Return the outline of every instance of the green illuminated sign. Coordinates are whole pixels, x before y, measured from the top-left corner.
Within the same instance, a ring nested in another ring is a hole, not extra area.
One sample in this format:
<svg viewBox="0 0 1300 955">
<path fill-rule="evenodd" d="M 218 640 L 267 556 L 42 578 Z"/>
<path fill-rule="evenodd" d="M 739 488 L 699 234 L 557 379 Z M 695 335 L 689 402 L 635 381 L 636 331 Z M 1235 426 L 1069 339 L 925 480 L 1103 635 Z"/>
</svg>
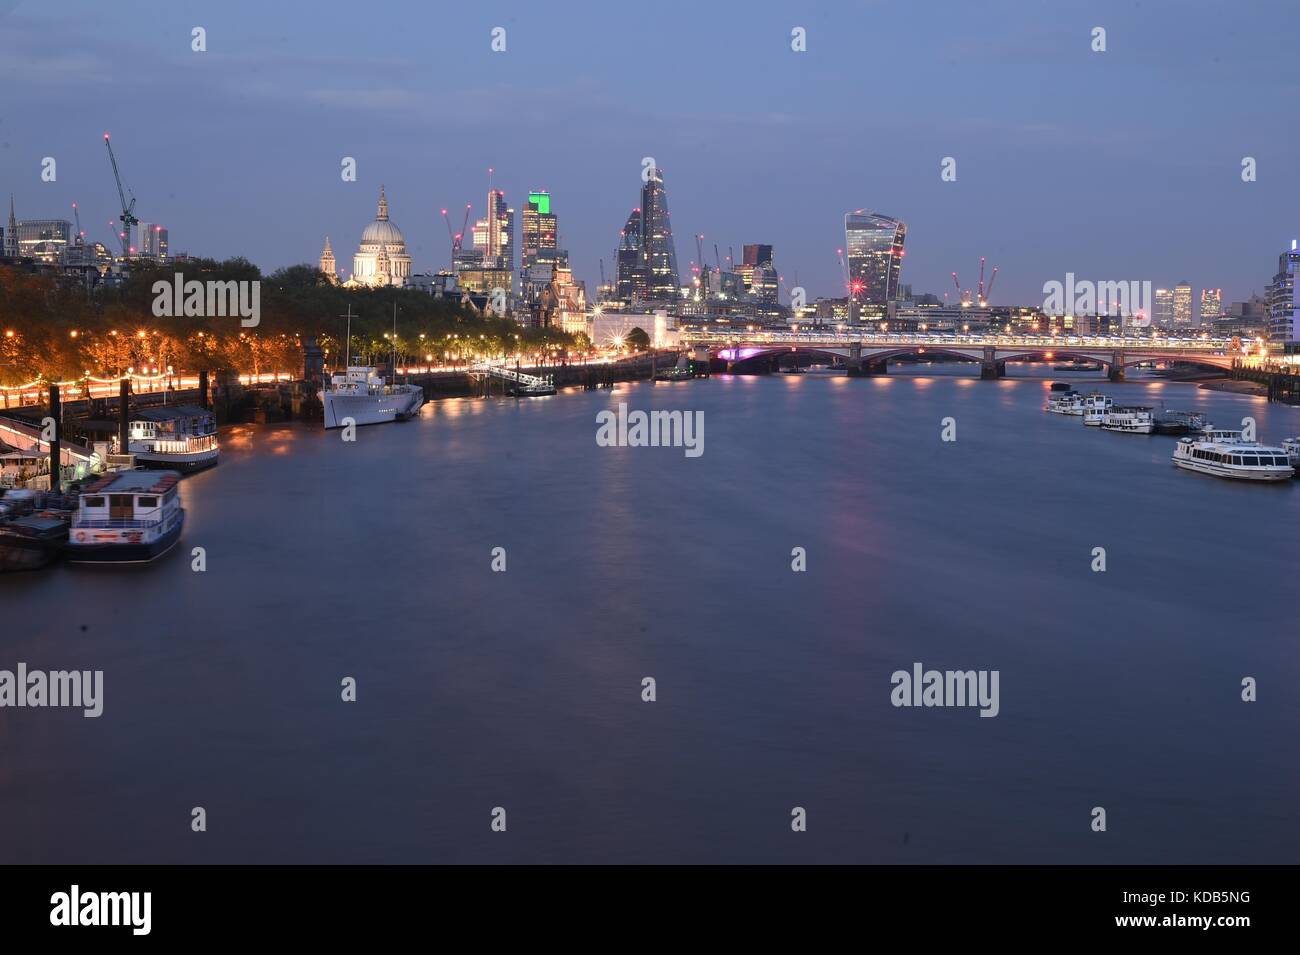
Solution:
<svg viewBox="0 0 1300 955">
<path fill-rule="evenodd" d="M 537 211 L 541 214 L 550 214 L 550 197 L 548 193 L 530 193 L 529 198 L 529 202 L 537 207 Z"/>
</svg>

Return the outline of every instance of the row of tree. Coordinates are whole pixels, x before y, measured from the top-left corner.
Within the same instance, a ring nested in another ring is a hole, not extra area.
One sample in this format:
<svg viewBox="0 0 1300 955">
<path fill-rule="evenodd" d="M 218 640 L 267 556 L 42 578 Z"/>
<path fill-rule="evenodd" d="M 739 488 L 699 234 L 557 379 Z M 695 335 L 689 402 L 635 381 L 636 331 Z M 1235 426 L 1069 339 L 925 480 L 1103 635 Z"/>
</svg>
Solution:
<svg viewBox="0 0 1300 955">
<path fill-rule="evenodd" d="M 121 286 L 88 292 L 80 286 L 61 283 L 51 276 L 0 266 L 0 385 L 15 385 L 37 380 L 76 380 L 84 376 L 113 377 L 129 372 L 162 374 L 170 366 L 178 373 L 225 369 L 240 373 L 301 372 L 303 339 L 314 338 L 326 351 L 327 367 L 339 365 L 344 349 L 346 314 L 351 310 L 351 351 L 354 361 L 386 361 L 395 350 L 400 364 L 468 361 L 476 358 L 520 354 L 526 359 L 558 360 L 591 347 L 585 335 L 572 336 L 555 329 L 523 328 L 510 318 L 481 314 L 471 307 L 411 289 L 341 289 L 311 265 L 292 266 L 263 277 L 259 269 L 243 258 L 225 260 L 193 259 L 160 267 L 138 267 Z M 183 281 L 259 281 L 260 320 L 256 327 L 242 327 L 239 317 L 160 317 L 155 314 L 155 282 L 172 283 L 179 272 Z"/>
</svg>

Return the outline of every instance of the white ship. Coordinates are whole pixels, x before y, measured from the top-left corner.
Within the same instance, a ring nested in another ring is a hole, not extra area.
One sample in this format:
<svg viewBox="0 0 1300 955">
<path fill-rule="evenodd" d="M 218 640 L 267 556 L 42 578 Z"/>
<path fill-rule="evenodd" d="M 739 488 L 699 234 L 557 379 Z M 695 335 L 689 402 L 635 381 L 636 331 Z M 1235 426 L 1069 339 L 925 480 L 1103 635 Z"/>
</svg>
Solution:
<svg viewBox="0 0 1300 955">
<path fill-rule="evenodd" d="M 1300 436 L 1284 439 L 1281 443 L 1282 448 L 1288 453 L 1290 464 L 1300 472 Z"/>
<path fill-rule="evenodd" d="M 1202 439 L 1187 437 L 1181 438 L 1175 448 L 1172 460 L 1177 467 L 1220 477 L 1253 481 L 1281 481 L 1290 479 L 1296 473 L 1286 449 L 1241 440 L 1241 432 L 1207 430 Z"/>
<path fill-rule="evenodd" d="M 318 393 L 324 409 L 325 428 L 344 427 L 348 418 L 357 425 L 377 424 L 409 419 L 417 415 L 424 402 L 423 390 L 420 386 L 407 384 L 388 385 L 373 366 L 349 366 L 345 373 L 333 375 L 329 385 Z"/>
<path fill-rule="evenodd" d="M 396 383 L 397 355 L 397 307 L 394 303 L 392 340 L 394 344 L 392 363 L 394 382 L 390 387 L 374 366 L 354 366 L 350 365 L 351 323 L 351 305 L 348 310 L 345 356 L 346 373 L 333 375 L 328 386 L 318 392 L 324 411 L 324 424 L 327 429 L 344 427 L 349 423 L 357 425 L 377 424 L 410 419 L 418 414 L 424 402 L 423 389 L 418 385 Z"/>
<path fill-rule="evenodd" d="M 1116 406 L 1106 412 L 1100 426 L 1105 430 L 1127 433 L 1150 434 L 1154 432 L 1156 424 L 1152 408 L 1148 407 L 1122 407 Z"/>
<path fill-rule="evenodd" d="M 1111 398 L 1098 392 L 1092 392 L 1084 399 L 1083 408 L 1083 423 L 1088 426 L 1100 426 L 1114 405 Z"/>
<path fill-rule="evenodd" d="M 1051 413 L 1075 416 L 1082 416 L 1084 412 L 1084 398 L 1079 392 L 1072 390 L 1049 397 L 1045 410 Z"/>
</svg>

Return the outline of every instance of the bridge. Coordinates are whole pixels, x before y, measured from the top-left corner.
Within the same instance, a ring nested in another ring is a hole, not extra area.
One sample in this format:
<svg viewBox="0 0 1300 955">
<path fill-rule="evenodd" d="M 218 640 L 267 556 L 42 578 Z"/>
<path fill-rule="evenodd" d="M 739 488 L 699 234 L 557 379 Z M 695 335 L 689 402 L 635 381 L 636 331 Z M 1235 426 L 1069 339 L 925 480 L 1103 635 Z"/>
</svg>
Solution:
<svg viewBox="0 0 1300 955">
<path fill-rule="evenodd" d="M 1098 363 L 1106 369 L 1111 380 L 1123 380 L 1125 368 L 1151 361 L 1181 361 L 1220 371 L 1230 371 L 1242 355 L 1231 339 L 941 334 L 877 334 L 836 329 L 821 331 L 754 330 L 741 333 L 689 327 L 680 330 L 681 346 L 694 349 L 696 358 L 716 357 L 726 361 L 728 369 L 737 371 L 792 354 L 806 354 L 828 359 L 845 367 L 850 375 L 885 374 L 889 360 L 907 356 L 932 355 L 979 363 L 983 379 L 1004 377 L 1007 362 L 1026 361 L 1076 360 Z"/>
</svg>

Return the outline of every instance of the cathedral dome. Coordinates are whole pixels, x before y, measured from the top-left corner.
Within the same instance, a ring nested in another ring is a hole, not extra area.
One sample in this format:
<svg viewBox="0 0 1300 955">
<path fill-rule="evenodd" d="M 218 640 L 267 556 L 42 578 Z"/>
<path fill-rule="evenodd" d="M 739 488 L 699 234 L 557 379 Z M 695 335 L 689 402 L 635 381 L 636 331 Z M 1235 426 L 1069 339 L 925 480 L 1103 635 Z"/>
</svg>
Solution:
<svg viewBox="0 0 1300 955">
<path fill-rule="evenodd" d="M 389 220 L 387 199 L 382 184 L 381 186 L 376 219 L 366 227 L 361 238 L 362 245 L 391 246 L 404 247 L 404 236 L 400 229 Z"/>
</svg>

